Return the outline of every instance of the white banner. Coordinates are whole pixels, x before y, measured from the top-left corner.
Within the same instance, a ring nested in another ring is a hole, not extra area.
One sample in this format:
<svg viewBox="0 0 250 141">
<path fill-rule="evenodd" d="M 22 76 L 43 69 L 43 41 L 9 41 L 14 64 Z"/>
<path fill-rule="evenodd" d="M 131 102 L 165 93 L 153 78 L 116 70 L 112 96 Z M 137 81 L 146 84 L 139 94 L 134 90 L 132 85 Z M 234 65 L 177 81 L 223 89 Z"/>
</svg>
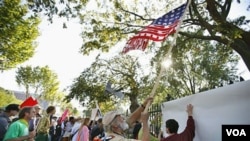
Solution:
<svg viewBox="0 0 250 141">
<path fill-rule="evenodd" d="M 178 133 L 182 132 L 186 126 L 187 117 L 186 106 L 188 103 L 193 104 L 194 107 L 193 112 L 193 117 L 195 121 L 195 136 L 194 141 L 222 141 L 222 125 L 232 124 L 243 125 L 250 125 L 250 80 L 246 81 L 240 82 L 215 89 L 204 92 L 199 93 L 189 96 L 175 100 L 163 103 L 162 108 L 163 120 L 162 129 L 164 132 L 164 134 L 166 137 L 165 122 L 167 119 L 172 118 L 177 120 L 179 124 L 179 128 Z"/>
<path fill-rule="evenodd" d="M 93 110 L 92 108 L 92 111 L 90 119 L 91 120 L 97 121 L 99 118 L 102 118 L 100 110 L 98 108 L 94 108 Z"/>
</svg>

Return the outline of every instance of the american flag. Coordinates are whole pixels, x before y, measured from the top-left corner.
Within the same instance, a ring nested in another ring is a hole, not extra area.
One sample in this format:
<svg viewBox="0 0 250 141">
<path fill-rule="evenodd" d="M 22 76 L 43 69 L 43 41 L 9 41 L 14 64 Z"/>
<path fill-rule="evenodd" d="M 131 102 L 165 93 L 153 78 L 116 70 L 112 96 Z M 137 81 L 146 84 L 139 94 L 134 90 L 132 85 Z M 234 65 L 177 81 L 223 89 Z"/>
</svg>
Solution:
<svg viewBox="0 0 250 141">
<path fill-rule="evenodd" d="M 187 4 L 187 3 L 183 4 L 181 6 L 176 8 L 164 15 L 154 21 L 149 25 L 143 29 L 138 33 L 136 35 L 129 39 L 122 51 L 122 53 L 126 53 L 131 50 L 140 50 L 144 51 L 146 48 L 149 41 L 150 40 L 157 41 L 161 41 L 165 40 L 168 36 L 174 33 L 175 33 L 176 30 L 175 29 L 178 24 L 180 19 L 185 11 Z"/>
</svg>

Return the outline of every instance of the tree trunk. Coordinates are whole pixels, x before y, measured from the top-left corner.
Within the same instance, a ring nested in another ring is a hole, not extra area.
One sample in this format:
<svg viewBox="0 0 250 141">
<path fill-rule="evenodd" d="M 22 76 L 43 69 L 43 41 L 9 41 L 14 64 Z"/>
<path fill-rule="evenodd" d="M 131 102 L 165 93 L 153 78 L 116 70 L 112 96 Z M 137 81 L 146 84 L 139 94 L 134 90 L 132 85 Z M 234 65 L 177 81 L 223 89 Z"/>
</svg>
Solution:
<svg viewBox="0 0 250 141">
<path fill-rule="evenodd" d="M 137 99 L 137 97 L 133 96 L 128 97 L 130 98 L 130 100 L 131 104 L 129 108 L 131 113 L 133 113 L 139 106 Z"/>
<path fill-rule="evenodd" d="M 29 96 L 29 89 L 27 85 L 26 87 L 26 92 L 25 96 L 26 94 L 26 100 Z"/>
<path fill-rule="evenodd" d="M 231 46 L 242 58 L 249 71 L 250 71 L 250 39 L 249 41 L 250 37 L 250 34 L 248 33 L 244 34 L 243 33 L 242 39 L 235 39 L 233 44 Z"/>
</svg>

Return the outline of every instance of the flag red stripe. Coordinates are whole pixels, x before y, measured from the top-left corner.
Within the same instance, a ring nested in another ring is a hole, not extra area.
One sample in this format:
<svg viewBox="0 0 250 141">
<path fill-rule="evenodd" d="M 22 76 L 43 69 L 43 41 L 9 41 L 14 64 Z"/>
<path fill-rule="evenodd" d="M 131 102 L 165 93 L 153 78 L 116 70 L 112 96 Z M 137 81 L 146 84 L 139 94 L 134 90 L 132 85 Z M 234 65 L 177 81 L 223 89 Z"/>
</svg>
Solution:
<svg viewBox="0 0 250 141">
<path fill-rule="evenodd" d="M 146 27 L 133 37 L 130 39 L 129 39 L 124 48 L 122 52 L 124 54 L 131 50 L 140 50 L 144 51 L 146 48 L 149 40 L 157 41 L 161 41 L 165 40 L 168 36 L 176 32 L 175 28 L 178 24 L 179 20 L 176 21 L 176 22 L 171 25 L 167 26 L 155 25 L 150 25 Z"/>
<path fill-rule="evenodd" d="M 139 49 L 143 51 L 144 51 L 146 47 L 149 40 L 157 41 L 161 41 L 165 40 L 168 36 L 174 33 L 175 33 L 176 30 L 175 29 L 177 26 L 180 20 L 180 19 L 184 13 L 187 5 L 187 3 L 183 4 L 181 6 L 174 9 L 169 12 L 161 17 L 157 19 L 151 24 L 143 29 L 130 39 L 129 39 L 124 48 L 122 52 L 122 53 L 126 53 L 130 50 Z"/>
<path fill-rule="evenodd" d="M 139 38 L 144 38 L 149 39 L 155 41 L 161 41 L 165 39 L 169 35 L 174 33 L 175 32 L 175 28 L 178 24 L 178 22 L 175 22 L 173 25 L 169 26 L 151 26 L 153 25 L 148 26 L 141 31 L 136 35 L 135 36 Z"/>
<path fill-rule="evenodd" d="M 149 40 L 148 39 L 138 38 L 137 37 L 129 39 L 124 48 L 123 49 L 122 53 L 126 53 L 131 50 L 135 50 L 137 49 L 142 50 L 144 51 L 147 45 Z"/>
<path fill-rule="evenodd" d="M 149 39 L 155 41 L 162 41 L 167 37 L 169 36 L 167 35 L 173 34 L 175 31 L 175 29 L 168 29 L 170 30 L 164 33 L 160 33 L 148 32 L 143 32 L 137 35 L 134 36 L 137 38 L 142 38 Z"/>
</svg>

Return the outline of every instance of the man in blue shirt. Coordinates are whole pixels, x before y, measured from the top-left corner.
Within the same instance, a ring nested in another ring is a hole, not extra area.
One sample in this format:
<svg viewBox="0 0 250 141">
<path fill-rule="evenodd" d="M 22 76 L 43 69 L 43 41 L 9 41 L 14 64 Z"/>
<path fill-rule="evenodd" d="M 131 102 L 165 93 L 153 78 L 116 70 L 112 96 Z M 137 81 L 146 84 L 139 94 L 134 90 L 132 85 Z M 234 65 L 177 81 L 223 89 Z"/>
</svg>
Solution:
<svg viewBox="0 0 250 141">
<path fill-rule="evenodd" d="M 4 112 L 0 114 L 0 141 L 2 141 L 11 121 L 10 117 L 12 116 L 16 116 L 18 114 L 19 110 L 19 105 L 17 104 L 9 104 L 5 109 L 5 111 Z"/>
</svg>

